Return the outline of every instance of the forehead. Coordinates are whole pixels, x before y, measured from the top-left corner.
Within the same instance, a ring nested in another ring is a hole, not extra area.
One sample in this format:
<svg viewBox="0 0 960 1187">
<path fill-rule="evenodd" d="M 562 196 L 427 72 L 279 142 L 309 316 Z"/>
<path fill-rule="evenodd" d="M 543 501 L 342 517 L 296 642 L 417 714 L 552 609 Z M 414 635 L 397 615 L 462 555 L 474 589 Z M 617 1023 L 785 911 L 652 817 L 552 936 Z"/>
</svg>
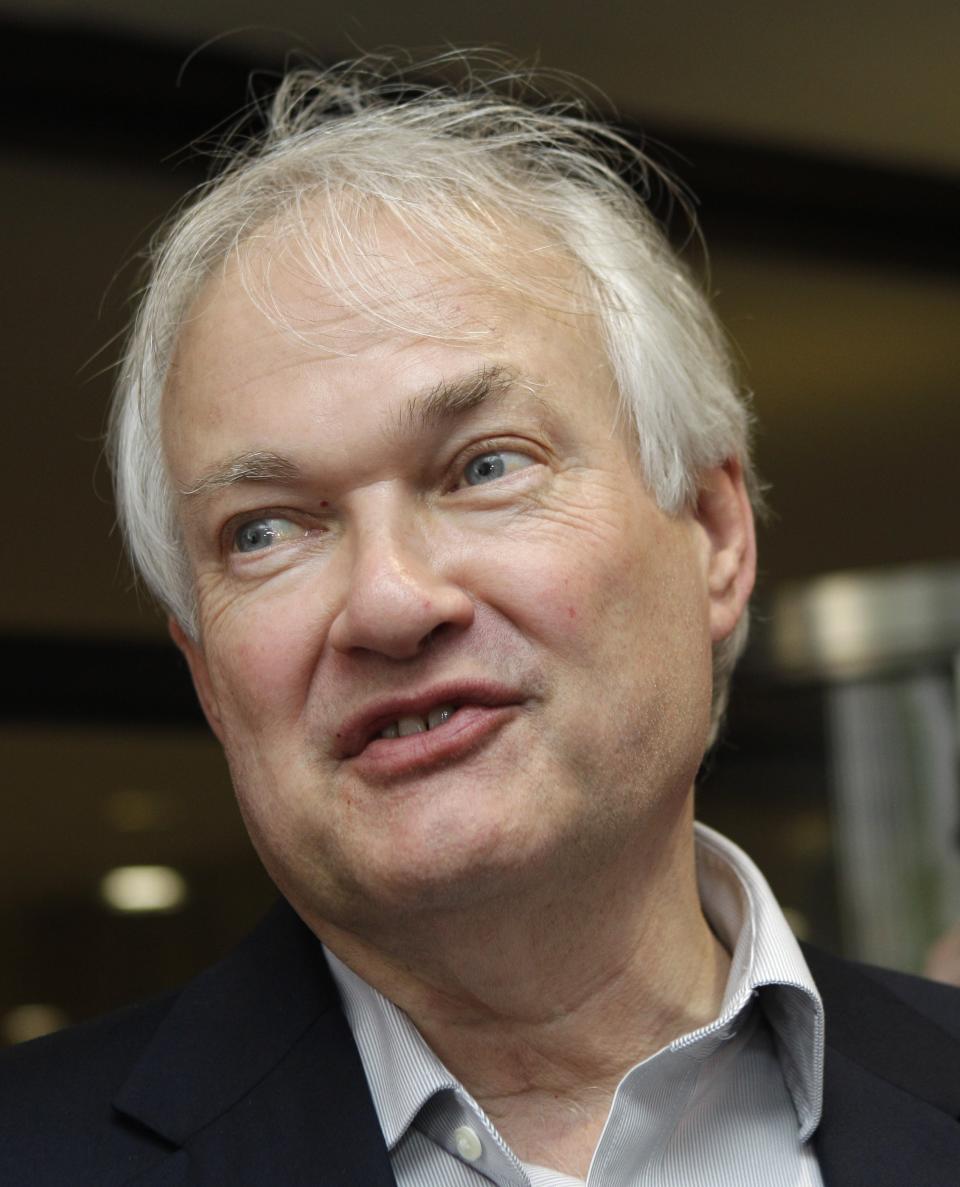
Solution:
<svg viewBox="0 0 960 1187">
<path fill-rule="evenodd" d="M 453 266 L 396 233 L 383 233 L 374 256 L 333 281 L 315 267 L 323 246 L 261 237 L 230 258 L 204 285 L 182 326 L 165 391 L 162 414 L 165 449 L 173 470 L 203 442 L 221 435 L 225 449 L 251 443 L 232 439 L 295 427 L 298 416 L 328 436 L 357 423 L 361 402 L 365 411 L 386 411 L 391 403 L 461 375 L 491 367 L 503 368 L 523 378 L 529 388 L 549 387 L 557 374 L 580 387 L 603 393 L 606 411 L 612 382 L 595 317 L 583 308 L 577 271 L 568 259 L 538 247 L 537 268 L 552 275 L 556 292 L 566 294 L 565 302 L 547 303 L 506 284 L 502 288 Z M 520 243 L 513 258 L 531 248 L 529 243 Z"/>
</svg>

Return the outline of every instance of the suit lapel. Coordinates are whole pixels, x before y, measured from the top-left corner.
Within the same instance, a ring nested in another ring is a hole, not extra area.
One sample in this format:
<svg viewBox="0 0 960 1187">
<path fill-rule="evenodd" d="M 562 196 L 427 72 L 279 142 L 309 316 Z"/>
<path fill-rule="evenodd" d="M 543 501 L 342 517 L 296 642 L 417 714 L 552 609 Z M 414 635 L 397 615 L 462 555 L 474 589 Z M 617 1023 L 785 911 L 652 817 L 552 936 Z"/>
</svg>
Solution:
<svg viewBox="0 0 960 1187">
<path fill-rule="evenodd" d="M 826 1187 L 958 1187 L 960 1176 L 960 1042 L 865 970 L 807 948 L 805 954 L 824 1002 L 826 1017 L 824 1112 L 814 1140 Z"/>
<path fill-rule="evenodd" d="M 268 1182 L 297 1187 L 394 1187 L 389 1161 L 358 1055 L 318 942 L 286 904 L 279 904 L 252 936 L 224 961 L 186 987 L 113 1103 L 118 1110 L 168 1140 L 172 1154 L 134 1182 L 137 1187 L 175 1187 L 230 1183 L 232 1187 L 260 1187 Z"/>
</svg>

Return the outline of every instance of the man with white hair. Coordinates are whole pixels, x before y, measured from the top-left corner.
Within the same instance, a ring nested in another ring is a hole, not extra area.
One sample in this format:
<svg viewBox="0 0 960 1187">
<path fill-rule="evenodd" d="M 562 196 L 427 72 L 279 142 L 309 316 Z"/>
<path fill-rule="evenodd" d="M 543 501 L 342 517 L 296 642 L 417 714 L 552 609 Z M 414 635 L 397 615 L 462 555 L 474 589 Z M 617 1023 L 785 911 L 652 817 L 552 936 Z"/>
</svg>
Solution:
<svg viewBox="0 0 960 1187">
<path fill-rule="evenodd" d="M 715 319 L 636 193 L 644 164 L 616 135 L 572 107 L 534 109 L 481 86 L 422 90 L 355 70 L 290 75 L 276 95 L 268 131 L 176 218 L 158 249 L 118 385 L 111 437 L 120 515 L 135 565 L 165 608 L 211 727 L 225 749 L 244 821 L 284 900 L 239 950 L 176 994 L 11 1053 L 4 1070 L 3 1184 L 477 1187 L 889 1184 L 955 1185 L 960 1174 L 960 1011 L 953 991 L 801 952 L 757 867 L 729 841 L 693 823 L 693 780 L 722 715 L 731 670 L 743 645 L 755 560 L 747 418 Z"/>
</svg>

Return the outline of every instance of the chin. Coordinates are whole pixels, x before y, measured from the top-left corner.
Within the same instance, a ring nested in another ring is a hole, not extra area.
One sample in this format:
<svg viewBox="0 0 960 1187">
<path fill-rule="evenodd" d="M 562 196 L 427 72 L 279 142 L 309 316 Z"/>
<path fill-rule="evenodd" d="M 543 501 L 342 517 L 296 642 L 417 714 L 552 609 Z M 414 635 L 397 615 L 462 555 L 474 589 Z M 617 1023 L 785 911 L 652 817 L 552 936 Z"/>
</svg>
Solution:
<svg viewBox="0 0 960 1187">
<path fill-rule="evenodd" d="M 507 837 L 495 830 L 483 836 L 460 837 L 455 844 L 448 836 L 443 843 L 396 844 L 367 853 L 361 870 L 340 880 L 335 910 L 340 917 L 331 921 L 365 931 L 389 930 L 417 918 L 482 910 L 495 913 L 498 900 L 509 907 L 531 882 L 539 880 L 537 854 L 516 843 L 517 837 Z"/>
</svg>

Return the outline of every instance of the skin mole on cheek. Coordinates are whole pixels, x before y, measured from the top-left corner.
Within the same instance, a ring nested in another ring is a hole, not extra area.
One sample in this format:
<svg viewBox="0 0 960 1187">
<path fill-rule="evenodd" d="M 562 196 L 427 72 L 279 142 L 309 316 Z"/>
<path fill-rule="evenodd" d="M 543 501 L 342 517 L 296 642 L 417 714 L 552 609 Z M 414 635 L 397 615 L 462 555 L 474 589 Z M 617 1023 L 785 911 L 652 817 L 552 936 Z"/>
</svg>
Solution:
<svg viewBox="0 0 960 1187">
<path fill-rule="evenodd" d="M 574 607 L 571 606 L 567 608 L 568 617 L 573 620 L 576 616 L 576 611 Z"/>
</svg>

